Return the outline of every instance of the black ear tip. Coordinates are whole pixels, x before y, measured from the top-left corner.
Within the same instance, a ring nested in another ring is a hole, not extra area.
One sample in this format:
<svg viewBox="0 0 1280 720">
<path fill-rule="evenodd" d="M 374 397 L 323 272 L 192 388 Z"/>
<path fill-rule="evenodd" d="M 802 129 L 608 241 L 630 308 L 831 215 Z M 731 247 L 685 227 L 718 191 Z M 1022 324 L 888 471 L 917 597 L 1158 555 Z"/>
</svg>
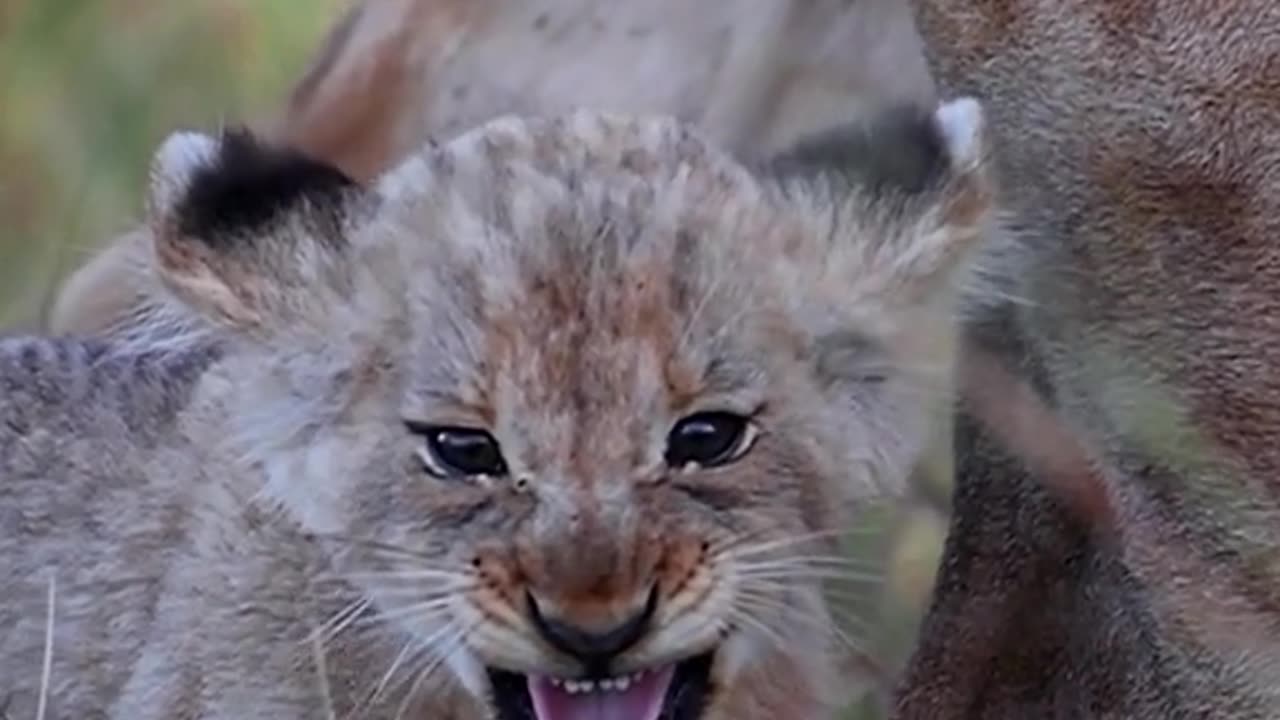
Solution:
<svg viewBox="0 0 1280 720">
<path fill-rule="evenodd" d="M 224 157 L 265 151 L 269 150 L 266 143 L 262 142 L 250 128 L 244 125 L 237 124 L 224 127 L 219 136 L 220 155 Z"/>
<path fill-rule="evenodd" d="M 946 139 L 933 114 L 927 109 L 915 104 L 901 104 L 882 109 L 858 123 L 852 123 L 807 137 L 773 159 L 770 165 L 774 172 L 784 176 L 795 175 L 838 177 L 874 195 L 893 193 L 914 195 L 936 186 L 946 177 L 951 166 Z"/>
<path fill-rule="evenodd" d="M 317 206 L 340 202 L 344 193 L 358 187 L 357 183 L 336 167 L 295 149 L 266 142 L 246 127 L 236 126 L 225 129 L 220 136 L 215 154 L 192 172 L 184 192 L 172 212 L 178 228 L 184 235 L 215 244 L 242 239 L 262 230 L 305 201 Z"/>
</svg>

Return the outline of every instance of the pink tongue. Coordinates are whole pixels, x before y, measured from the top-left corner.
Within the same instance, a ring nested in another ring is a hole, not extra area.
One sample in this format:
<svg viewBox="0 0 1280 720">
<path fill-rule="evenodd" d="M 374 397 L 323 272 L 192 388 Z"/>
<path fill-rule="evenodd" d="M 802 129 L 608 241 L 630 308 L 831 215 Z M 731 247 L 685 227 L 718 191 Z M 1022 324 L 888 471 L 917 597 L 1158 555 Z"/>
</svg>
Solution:
<svg viewBox="0 0 1280 720">
<path fill-rule="evenodd" d="M 623 691 L 599 689 L 593 692 L 571 694 L 566 690 L 551 683 L 549 679 L 530 677 L 527 684 L 533 701 L 537 720 L 657 720 L 663 708 L 664 700 L 674 672 L 672 666 L 659 671 L 648 672 Z"/>
</svg>

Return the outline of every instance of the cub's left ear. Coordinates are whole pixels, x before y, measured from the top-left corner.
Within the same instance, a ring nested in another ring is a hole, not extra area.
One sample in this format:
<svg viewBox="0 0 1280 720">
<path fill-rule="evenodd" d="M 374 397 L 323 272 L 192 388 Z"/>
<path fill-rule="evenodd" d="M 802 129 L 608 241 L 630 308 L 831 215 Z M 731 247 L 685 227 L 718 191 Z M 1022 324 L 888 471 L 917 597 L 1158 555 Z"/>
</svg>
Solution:
<svg viewBox="0 0 1280 720">
<path fill-rule="evenodd" d="M 353 291 L 349 241 L 352 228 L 366 215 L 372 204 L 371 195 L 337 169 L 290 149 L 264 144 L 246 130 L 231 130 L 218 137 L 183 131 L 170 136 L 156 152 L 152 166 L 148 212 L 153 241 L 154 269 L 163 285 L 189 307 L 226 328 L 257 334 L 316 321 L 327 313 L 327 305 Z"/>
<path fill-rule="evenodd" d="M 971 98 L 961 98 L 927 109 L 916 106 L 895 107 L 878 113 L 863 122 L 807 139 L 771 161 L 771 168 L 793 201 L 804 203 L 822 226 L 815 229 L 815 236 L 828 238 L 819 253 L 823 276 L 838 283 L 850 300 L 871 295 L 893 300 L 915 301 L 948 284 L 955 271 L 967 266 L 990 233 L 995 207 L 995 188 L 986 127 L 980 103 Z"/>
</svg>

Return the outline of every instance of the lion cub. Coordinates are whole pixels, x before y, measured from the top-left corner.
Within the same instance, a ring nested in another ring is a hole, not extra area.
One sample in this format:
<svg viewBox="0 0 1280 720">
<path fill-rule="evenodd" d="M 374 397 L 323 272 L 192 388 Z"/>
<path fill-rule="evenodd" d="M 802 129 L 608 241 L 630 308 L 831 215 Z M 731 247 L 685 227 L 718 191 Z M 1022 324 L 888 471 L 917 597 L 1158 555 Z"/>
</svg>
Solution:
<svg viewBox="0 0 1280 720">
<path fill-rule="evenodd" d="M 737 162 L 674 120 L 581 113 L 550 119 L 499 119 L 412 158 L 368 188 L 332 168 L 242 134 L 175 134 L 157 153 L 150 201 L 154 308 L 185 323 L 183 339 L 94 342 L 18 338 L 0 344 L 0 563 L 6 583 L 0 610 L 0 690 L 9 717 L 33 717 L 44 702 L 51 717 L 220 718 L 410 717 L 521 720 L 690 720 L 830 717 L 840 700 L 831 619 L 820 595 L 822 580 L 848 572 L 835 547 L 855 503 L 899 488 L 928 423 L 929 392 L 947 370 L 924 350 L 952 325 L 958 294 L 990 223 L 992 194 L 980 107 L 966 98 L 925 113 L 895 112 L 767 163 Z"/>
</svg>

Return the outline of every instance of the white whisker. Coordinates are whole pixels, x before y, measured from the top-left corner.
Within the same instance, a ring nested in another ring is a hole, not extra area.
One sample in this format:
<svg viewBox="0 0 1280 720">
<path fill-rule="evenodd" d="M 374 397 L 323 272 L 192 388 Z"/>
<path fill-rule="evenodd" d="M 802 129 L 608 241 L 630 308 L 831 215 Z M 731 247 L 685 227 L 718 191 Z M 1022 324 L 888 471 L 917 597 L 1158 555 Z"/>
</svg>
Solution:
<svg viewBox="0 0 1280 720">
<path fill-rule="evenodd" d="M 371 551 L 376 551 L 394 557 L 405 558 L 421 563 L 431 563 L 438 562 L 438 558 L 424 552 L 402 547 L 377 540 L 347 536 L 335 533 L 321 533 L 313 535 L 318 540 L 343 543 L 349 546 Z"/>
<path fill-rule="evenodd" d="M 327 720 L 337 720 L 336 710 L 333 704 L 331 687 L 328 676 L 326 659 L 324 647 L 317 633 L 313 631 L 310 635 L 312 642 L 312 652 L 321 691 L 325 705 Z"/>
<path fill-rule="evenodd" d="M 455 597 L 449 596 L 378 611 L 365 620 L 361 621 L 361 625 L 389 623 L 420 615 L 424 619 L 429 619 L 438 615 L 455 601 Z"/>
<path fill-rule="evenodd" d="M 851 602 L 866 602 L 870 596 L 868 592 L 834 586 L 830 584 L 824 584 L 820 590 L 825 600 L 832 601 L 836 601 L 844 603 Z M 751 585 L 755 585 L 755 583 L 747 583 Z"/>
<path fill-rule="evenodd" d="M 36 720 L 45 720 L 50 683 L 51 679 L 54 635 L 56 598 L 56 572 L 51 572 L 49 581 L 44 651 Z"/>
<path fill-rule="evenodd" d="M 863 659 L 872 660 L 872 654 L 862 645 L 854 640 L 841 628 L 833 623 L 829 628 L 838 640 L 844 645 L 846 649 Z"/>
<path fill-rule="evenodd" d="M 394 580 L 469 580 L 470 573 L 446 570 L 414 568 L 405 570 L 371 571 L 354 572 L 341 574 L 340 578 L 353 582 L 378 582 Z"/>
<path fill-rule="evenodd" d="M 862 629 L 866 629 L 867 623 L 865 619 L 854 614 L 854 609 L 832 604 L 830 600 L 864 601 L 866 597 L 862 594 L 851 592 L 841 593 L 836 589 L 826 586 L 821 589 L 826 608 L 835 618 L 852 623 Z M 772 599 L 787 597 L 795 588 L 781 582 L 770 581 L 742 583 L 738 591 L 743 594 L 754 595 L 765 595 Z"/>
<path fill-rule="evenodd" d="M 767 622 L 748 611 L 752 608 L 748 606 L 740 606 L 736 606 L 730 609 L 729 616 L 732 622 L 749 626 L 764 636 L 779 649 L 787 647 L 789 643 L 783 638 L 779 631 Z"/>
<path fill-rule="evenodd" d="M 436 639 L 446 630 L 453 628 L 453 633 L 446 639 L 438 641 L 442 647 L 436 650 L 433 658 L 421 672 L 417 673 L 409 690 L 399 708 L 396 716 L 397 720 L 402 718 L 422 684 L 453 654 L 479 622 L 476 621 L 463 628 L 457 628 L 450 624 L 433 634 L 430 639 L 422 644 L 428 647 L 436 643 Z"/>
<path fill-rule="evenodd" d="M 735 602 L 741 609 L 773 614 L 796 621 L 835 638 L 850 651 L 860 656 L 868 656 L 867 652 L 863 646 L 854 640 L 841 628 L 829 619 L 819 619 L 807 614 L 798 612 L 796 607 L 788 605 L 775 597 L 757 593 L 741 592 Z"/>
<path fill-rule="evenodd" d="M 750 535 L 745 537 L 741 536 L 729 539 L 719 547 L 712 547 L 713 554 L 732 552 L 735 556 L 746 557 L 794 546 L 800 544 L 822 540 L 828 540 L 847 536 L 852 532 L 847 529 L 829 529 L 825 530 L 798 534 L 756 543 L 750 541 Z"/>
<path fill-rule="evenodd" d="M 735 566 L 750 568 L 791 567 L 795 566 L 833 568 L 846 568 L 856 570 L 875 570 L 877 565 L 868 561 L 831 555 L 814 555 L 810 556 L 797 555 L 751 561 L 741 561 L 738 557 L 733 558 L 738 561 Z"/>
<path fill-rule="evenodd" d="M 370 601 L 366 598 L 360 598 L 339 610 L 309 635 L 304 641 L 310 643 L 318 640 L 322 645 L 326 644 L 343 631 L 357 617 L 369 607 Z"/>
<path fill-rule="evenodd" d="M 390 600 L 406 600 L 416 602 L 425 602 L 455 597 L 459 594 L 468 592 L 480 586 L 475 582 L 442 588 L 434 585 L 427 589 L 413 585 L 407 585 L 400 587 L 377 586 L 371 594 L 384 604 Z"/>
<path fill-rule="evenodd" d="M 759 585 L 747 586 L 739 589 L 739 593 L 750 601 L 764 602 L 777 611 L 786 613 L 820 629 L 834 634 L 850 650 L 860 655 L 869 655 L 860 643 L 855 641 L 840 627 L 840 623 L 853 626 L 862 636 L 870 632 L 868 620 L 857 615 L 851 608 L 834 606 L 829 602 L 823 602 L 827 615 L 820 621 L 803 613 L 796 612 L 797 608 L 782 602 L 779 598 L 784 597 L 789 588 L 781 583 L 764 583 Z M 829 593 L 824 593 L 824 599 L 829 600 Z"/>
<path fill-rule="evenodd" d="M 784 567 L 762 569 L 740 568 L 735 568 L 734 573 L 737 577 L 748 580 L 823 580 L 844 581 L 858 583 L 880 584 L 884 579 L 882 575 L 871 573 L 862 573 L 851 570 L 847 571 L 836 568 L 817 568 L 801 566 L 789 567 Z"/>
<path fill-rule="evenodd" d="M 422 646 L 415 639 L 410 639 L 404 643 L 402 650 L 398 653 L 387 671 L 377 684 L 369 702 L 375 702 L 382 694 L 401 665 L 409 656 L 413 652 L 420 651 Z"/>
</svg>

